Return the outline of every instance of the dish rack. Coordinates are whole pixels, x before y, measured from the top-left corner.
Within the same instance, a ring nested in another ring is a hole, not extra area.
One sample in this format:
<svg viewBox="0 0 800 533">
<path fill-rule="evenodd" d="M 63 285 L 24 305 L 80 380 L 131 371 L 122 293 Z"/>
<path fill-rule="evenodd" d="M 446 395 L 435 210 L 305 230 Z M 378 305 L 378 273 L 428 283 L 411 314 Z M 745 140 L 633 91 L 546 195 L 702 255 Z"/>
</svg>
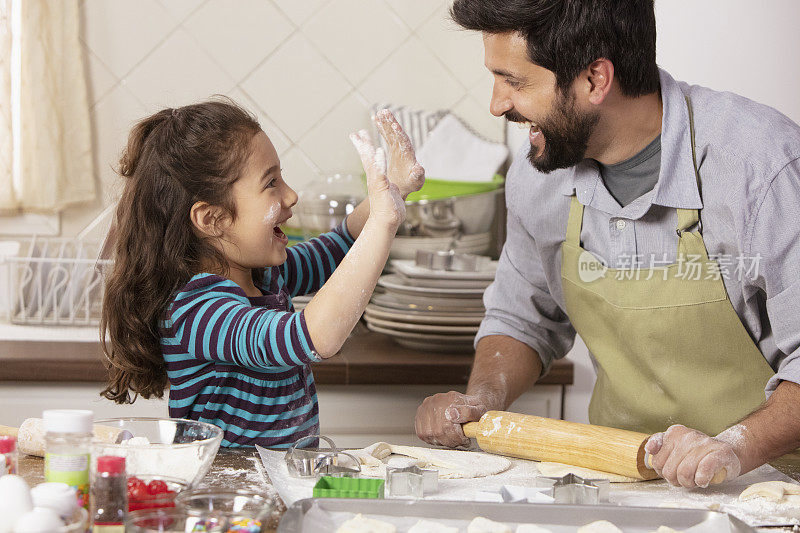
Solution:
<svg viewBox="0 0 800 533">
<path fill-rule="evenodd" d="M 20 242 L 19 252 L 14 256 L 0 258 L 7 272 L 8 320 L 13 324 L 75 326 L 93 326 L 99 324 L 104 290 L 104 276 L 114 261 L 97 259 L 101 249 L 101 243 L 65 238 L 44 238 L 34 237 Z"/>
</svg>

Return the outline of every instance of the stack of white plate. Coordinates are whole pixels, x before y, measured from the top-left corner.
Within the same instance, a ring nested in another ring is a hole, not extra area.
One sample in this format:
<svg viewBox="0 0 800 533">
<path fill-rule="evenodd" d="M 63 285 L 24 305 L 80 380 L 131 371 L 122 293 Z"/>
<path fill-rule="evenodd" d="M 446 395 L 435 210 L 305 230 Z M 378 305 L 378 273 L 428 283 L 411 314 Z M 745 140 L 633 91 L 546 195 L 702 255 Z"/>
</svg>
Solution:
<svg viewBox="0 0 800 533">
<path fill-rule="evenodd" d="M 314 295 L 313 293 L 308 295 L 299 295 L 292 298 L 292 303 L 296 312 L 299 312 L 304 309 L 306 305 L 307 305 Z"/>
<path fill-rule="evenodd" d="M 449 250 L 452 246 L 455 252 L 482 255 L 489 254 L 492 240 L 491 232 L 470 235 L 463 235 L 454 243 L 451 237 L 396 236 L 390 251 L 390 258 L 414 260 L 417 250 L 432 251 Z"/>
<path fill-rule="evenodd" d="M 366 309 L 364 317 L 370 330 L 386 334 L 402 345 L 411 348 L 432 351 L 452 351 L 471 352 L 474 338 L 484 314 L 482 298 L 485 289 L 494 279 L 497 263 L 492 261 L 484 270 L 470 272 L 440 271 L 417 266 L 410 260 L 392 260 L 391 264 L 395 273 L 382 276 L 377 283 L 384 292 L 374 294 Z"/>
</svg>

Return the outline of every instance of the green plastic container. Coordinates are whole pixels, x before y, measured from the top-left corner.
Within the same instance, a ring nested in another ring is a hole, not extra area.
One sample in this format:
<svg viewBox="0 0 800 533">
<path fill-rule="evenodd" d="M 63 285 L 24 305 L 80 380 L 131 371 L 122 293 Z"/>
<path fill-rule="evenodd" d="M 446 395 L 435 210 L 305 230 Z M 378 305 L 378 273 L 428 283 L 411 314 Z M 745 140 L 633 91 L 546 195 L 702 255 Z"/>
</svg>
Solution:
<svg viewBox="0 0 800 533">
<path fill-rule="evenodd" d="M 491 181 L 483 182 L 472 182 L 454 181 L 431 178 L 426 178 L 425 183 L 421 189 L 412 193 L 407 197 L 407 201 L 434 200 L 459 196 L 471 195 L 493 191 L 501 187 L 504 183 L 504 178 L 500 175 L 495 175 Z"/>
<path fill-rule="evenodd" d="M 380 479 L 351 478 L 322 476 L 313 488 L 313 498 L 347 498 L 370 499 L 379 499 L 384 497 L 384 489 L 385 481 Z"/>
</svg>

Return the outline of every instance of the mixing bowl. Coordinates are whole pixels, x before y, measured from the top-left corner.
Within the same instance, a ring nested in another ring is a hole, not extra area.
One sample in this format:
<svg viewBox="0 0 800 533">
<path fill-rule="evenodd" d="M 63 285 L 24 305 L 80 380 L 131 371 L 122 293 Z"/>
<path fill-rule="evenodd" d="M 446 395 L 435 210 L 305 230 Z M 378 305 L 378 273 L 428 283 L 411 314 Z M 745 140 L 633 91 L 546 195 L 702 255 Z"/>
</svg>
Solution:
<svg viewBox="0 0 800 533">
<path fill-rule="evenodd" d="M 192 487 L 198 484 L 210 469 L 223 437 L 223 431 L 218 427 L 207 423 L 182 419 L 160 418 L 116 418 L 96 421 L 96 424 L 113 427 L 130 432 L 133 438 L 120 444 L 109 444 L 94 442 L 92 446 L 93 459 L 92 464 L 96 464 L 96 458 L 103 455 L 121 456 L 126 458 L 126 471 L 129 476 L 158 477 L 166 475 L 179 480 Z"/>
</svg>

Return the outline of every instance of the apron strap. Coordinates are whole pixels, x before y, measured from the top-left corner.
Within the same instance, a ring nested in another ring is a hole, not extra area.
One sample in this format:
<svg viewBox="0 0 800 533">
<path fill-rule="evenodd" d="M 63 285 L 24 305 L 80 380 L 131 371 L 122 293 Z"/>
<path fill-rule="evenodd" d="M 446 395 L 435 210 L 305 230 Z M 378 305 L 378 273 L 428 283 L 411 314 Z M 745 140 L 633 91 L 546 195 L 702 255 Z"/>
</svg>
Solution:
<svg viewBox="0 0 800 533">
<path fill-rule="evenodd" d="M 679 238 L 678 253 L 679 257 L 695 256 L 700 258 L 701 260 L 708 261 L 707 251 L 701 235 L 698 231 L 690 232 L 689 229 L 699 223 L 699 210 L 695 209 L 683 209 L 677 208 L 678 223 L 677 232 Z M 702 196 L 700 176 L 696 158 L 695 130 L 693 116 L 693 111 L 690 99 L 687 95 L 684 95 L 688 109 L 693 165 L 698 189 L 698 193 Z"/>
<path fill-rule="evenodd" d="M 584 207 L 577 199 L 576 195 L 574 193 L 571 197 L 571 201 L 566 236 L 566 242 L 579 247 L 581 244 L 581 237 L 580 239 L 584 211 Z"/>
</svg>

